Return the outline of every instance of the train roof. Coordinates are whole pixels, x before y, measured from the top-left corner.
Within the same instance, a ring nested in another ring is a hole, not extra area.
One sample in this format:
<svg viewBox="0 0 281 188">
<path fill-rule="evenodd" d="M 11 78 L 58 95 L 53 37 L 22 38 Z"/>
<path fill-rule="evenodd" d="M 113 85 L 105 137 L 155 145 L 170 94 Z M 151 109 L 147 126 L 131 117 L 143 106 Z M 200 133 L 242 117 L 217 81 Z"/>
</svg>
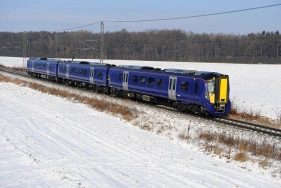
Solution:
<svg viewBox="0 0 281 188">
<path fill-rule="evenodd" d="M 113 64 L 101 63 L 97 62 L 79 61 L 63 60 L 48 58 L 41 57 L 41 58 L 36 57 L 32 57 L 28 59 L 41 60 L 46 60 L 53 61 L 61 63 L 65 63 L 74 64 L 85 66 L 85 65 L 96 66 L 103 66 L 112 67 L 113 69 L 128 70 L 133 70 L 143 72 L 150 72 L 154 73 L 163 74 L 174 76 L 191 76 L 197 78 L 202 78 L 206 80 L 212 79 L 214 77 L 223 75 L 223 74 L 216 72 L 200 71 L 192 70 L 180 69 L 170 68 L 164 69 L 156 68 L 149 66 L 126 65 L 119 65 L 117 66 Z"/>
<path fill-rule="evenodd" d="M 204 80 L 208 80 L 219 75 L 223 75 L 221 74 L 216 72 L 200 71 L 193 70 L 177 69 L 170 68 L 166 69 L 163 69 L 144 66 L 125 65 L 121 65 L 111 68 L 114 70 L 118 69 L 122 70 L 126 70 L 130 71 L 130 70 L 134 71 L 143 72 L 147 72 L 160 74 L 164 74 L 174 76 L 190 76 L 196 78 L 203 78 Z"/>
<path fill-rule="evenodd" d="M 33 59 L 31 60 L 48 60 L 53 61 L 57 61 L 59 60 L 51 58 L 47 58 L 41 57 L 42 58 L 38 57 L 31 57 L 27 60 Z"/>
<path fill-rule="evenodd" d="M 55 62 L 64 63 L 74 64 L 81 65 L 99 66 L 117 66 L 113 64 L 102 63 L 96 62 L 80 61 L 64 60 L 59 59 L 47 58 L 32 57 L 28 59 L 31 60 L 41 60 L 46 61 L 46 60 Z"/>
<path fill-rule="evenodd" d="M 129 65 L 118 65 L 118 67 L 127 68 L 128 69 L 132 69 L 147 70 L 158 70 L 158 71 L 162 69 L 158 68 L 156 68 L 149 66 L 143 66 Z"/>
<path fill-rule="evenodd" d="M 184 74 L 193 74 L 197 72 L 196 70 L 189 70 L 181 69 L 167 68 L 169 69 L 164 69 L 165 72 L 179 73 Z"/>
</svg>

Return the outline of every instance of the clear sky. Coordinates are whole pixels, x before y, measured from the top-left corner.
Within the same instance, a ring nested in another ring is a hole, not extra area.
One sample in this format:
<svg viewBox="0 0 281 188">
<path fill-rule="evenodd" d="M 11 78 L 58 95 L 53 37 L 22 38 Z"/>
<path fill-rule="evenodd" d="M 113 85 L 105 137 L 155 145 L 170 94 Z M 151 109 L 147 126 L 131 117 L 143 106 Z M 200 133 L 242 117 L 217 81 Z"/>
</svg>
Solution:
<svg viewBox="0 0 281 188">
<path fill-rule="evenodd" d="M 106 21 L 133 20 L 142 20 L 194 16 L 257 7 L 281 3 L 281 0 L 74 0 L 0 0 L 0 31 L 9 31 L 13 32 L 30 31 L 55 31 L 68 29 L 102 21 L 104 21 L 104 30 L 111 32 L 118 31 L 124 28 L 130 31 L 144 31 L 148 29 L 177 29 L 199 33 L 225 33 L 242 34 L 255 33 L 264 31 L 277 31 L 281 32 L 281 6 L 228 14 L 166 21 L 128 23 L 110 22 Z M 100 23 L 81 28 L 66 31 L 73 31 L 81 29 L 89 30 L 96 32 L 100 32 Z"/>
</svg>

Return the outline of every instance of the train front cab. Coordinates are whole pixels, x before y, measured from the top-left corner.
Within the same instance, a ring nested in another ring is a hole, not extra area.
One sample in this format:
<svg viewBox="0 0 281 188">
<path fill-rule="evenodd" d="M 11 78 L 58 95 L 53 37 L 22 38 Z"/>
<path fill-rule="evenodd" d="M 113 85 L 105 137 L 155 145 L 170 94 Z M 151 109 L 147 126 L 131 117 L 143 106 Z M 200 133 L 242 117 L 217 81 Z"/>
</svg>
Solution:
<svg viewBox="0 0 281 188">
<path fill-rule="evenodd" d="M 227 75 L 221 75 L 219 74 L 215 76 L 212 79 L 206 80 L 207 90 L 207 92 L 205 96 L 209 101 L 211 110 L 210 108 L 208 111 L 213 115 L 216 116 L 226 116 L 228 112 L 230 109 L 231 103 L 229 99 L 229 76 Z"/>
</svg>

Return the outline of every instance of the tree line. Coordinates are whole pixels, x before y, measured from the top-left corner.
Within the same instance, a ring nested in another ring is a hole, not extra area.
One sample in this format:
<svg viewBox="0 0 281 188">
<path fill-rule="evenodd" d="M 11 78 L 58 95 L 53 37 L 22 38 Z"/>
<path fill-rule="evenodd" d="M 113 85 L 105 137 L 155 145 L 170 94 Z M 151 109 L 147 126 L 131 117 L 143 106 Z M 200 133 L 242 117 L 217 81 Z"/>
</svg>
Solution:
<svg viewBox="0 0 281 188">
<path fill-rule="evenodd" d="M 75 58 L 92 59 L 100 59 L 101 53 L 101 46 L 103 47 L 103 59 L 141 60 L 156 61 L 175 61 L 198 62 L 218 62 L 241 63 L 261 63 L 280 64 L 281 54 L 281 36 L 278 31 L 273 32 L 263 31 L 260 33 L 251 33 L 246 35 L 228 34 L 219 33 L 217 34 L 209 34 L 205 33 L 201 34 L 179 30 L 148 30 L 140 32 L 128 32 L 125 28 L 120 31 L 104 33 L 104 45 L 101 44 L 101 34 L 83 30 L 67 32 L 49 32 L 45 31 L 37 32 L 26 32 L 26 57 L 33 57 Z M 15 32 L 0 32 L 0 56 L 6 56 L 23 57 L 23 32 L 13 33 Z"/>
</svg>

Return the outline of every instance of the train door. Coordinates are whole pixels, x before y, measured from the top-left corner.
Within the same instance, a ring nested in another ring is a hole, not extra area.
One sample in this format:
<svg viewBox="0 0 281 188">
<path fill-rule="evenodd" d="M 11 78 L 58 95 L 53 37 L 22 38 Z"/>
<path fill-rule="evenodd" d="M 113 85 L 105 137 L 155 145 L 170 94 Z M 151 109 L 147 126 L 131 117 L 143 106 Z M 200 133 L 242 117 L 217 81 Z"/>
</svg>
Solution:
<svg viewBox="0 0 281 188">
<path fill-rule="evenodd" d="M 32 72 L 34 72 L 34 61 L 32 61 Z"/>
<path fill-rule="evenodd" d="M 66 78 L 69 79 L 69 65 L 66 65 Z"/>
<path fill-rule="evenodd" d="M 123 90 L 129 91 L 128 90 L 128 82 L 129 72 L 128 71 L 124 71 L 123 74 L 123 80 L 122 84 Z"/>
<path fill-rule="evenodd" d="M 50 64 L 51 63 L 47 62 L 46 74 L 49 75 L 50 69 Z"/>
<path fill-rule="evenodd" d="M 193 99 L 195 100 L 199 100 L 200 96 L 199 98 L 199 82 L 197 81 L 195 81 L 194 90 Z"/>
<path fill-rule="evenodd" d="M 169 82 L 168 93 L 169 99 L 176 100 L 176 91 L 177 77 L 171 76 L 169 78 Z"/>
<path fill-rule="evenodd" d="M 223 75 L 225 76 L 216 77 L 216 88 L 215 86 L 216 94 L 216 98 L 215 103 L 222 105 L 223 105 L 227 104 L 228 100 L 228 87 L 229 77 L 227 75 Z"/>
<path fill-rule="evenodd" d="M 94 84 L 94 67 L 91 67 L 90 70 L 90 78 L 89 79 L 91 84 Z"/>
</svg>

